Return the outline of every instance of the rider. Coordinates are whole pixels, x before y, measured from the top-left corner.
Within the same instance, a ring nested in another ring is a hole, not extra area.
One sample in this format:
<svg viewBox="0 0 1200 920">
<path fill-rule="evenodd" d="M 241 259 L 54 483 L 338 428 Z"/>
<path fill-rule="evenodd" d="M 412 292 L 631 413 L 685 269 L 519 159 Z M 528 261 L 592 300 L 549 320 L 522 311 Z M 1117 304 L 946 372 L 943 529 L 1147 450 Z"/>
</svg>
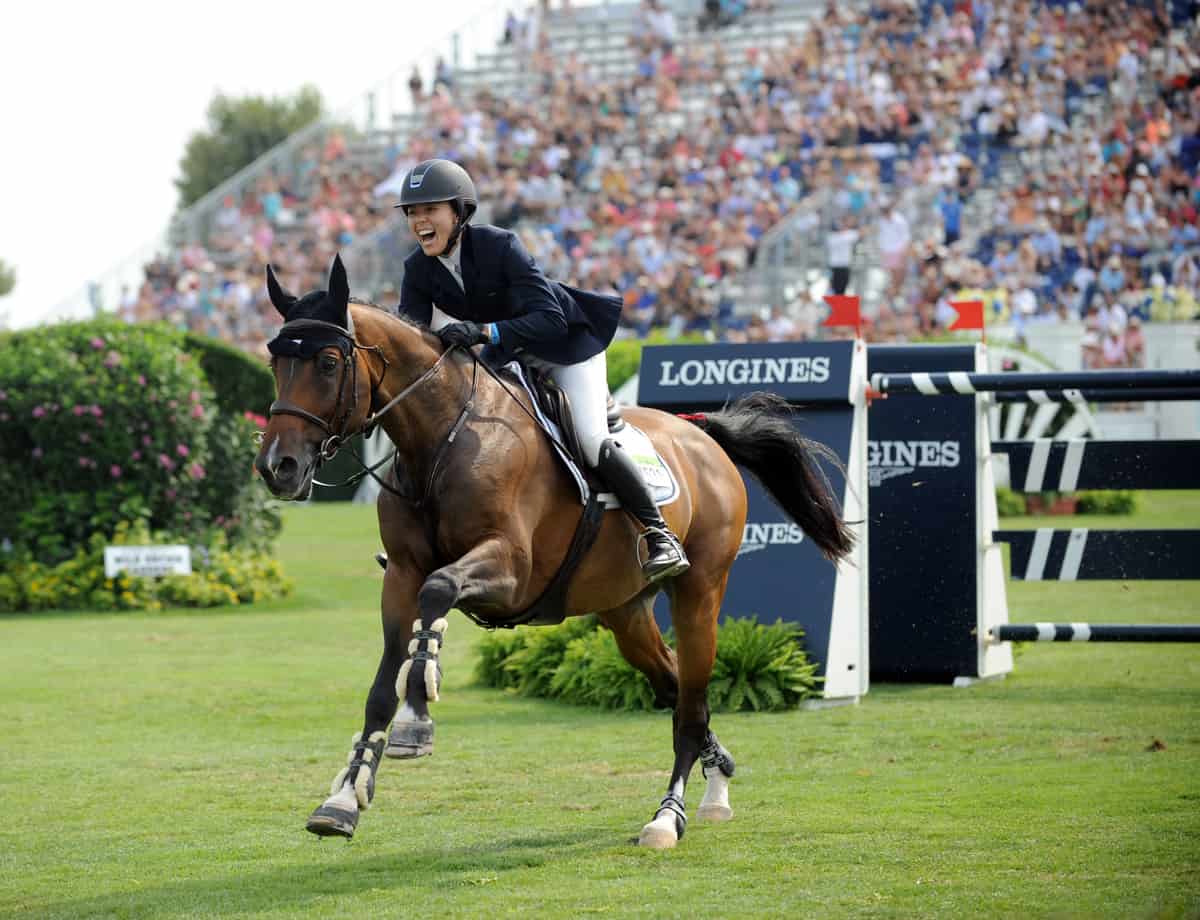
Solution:
<svg viewBox="0 0 1200 920">
<path fill-rule="evenodd" d="M 464 168 L 446 159 L 431 159 L 418 164 L 404 177 L 400 205 L 421 248 L 406 258 L 399 311 L 411 319 L 429 326 L 447 346 L 487 345 L 482 358 L 498 366 L 515 358 L 546 373 L 567 393 L 584 458 L 644 528 L 648 555 L 641 569 L 650 581 L 684 573 L 690 566 L 680 543 L 668 527 L 632 459 L 609 435 L 607 424 L 607 384 L 605 350 L 615 333 L 622 302 L 618 297 L 579 290 L 548 279 L 514 233 L 494 226 L 469 224 L 478 204 L 474 182 Z"/>
</svg>

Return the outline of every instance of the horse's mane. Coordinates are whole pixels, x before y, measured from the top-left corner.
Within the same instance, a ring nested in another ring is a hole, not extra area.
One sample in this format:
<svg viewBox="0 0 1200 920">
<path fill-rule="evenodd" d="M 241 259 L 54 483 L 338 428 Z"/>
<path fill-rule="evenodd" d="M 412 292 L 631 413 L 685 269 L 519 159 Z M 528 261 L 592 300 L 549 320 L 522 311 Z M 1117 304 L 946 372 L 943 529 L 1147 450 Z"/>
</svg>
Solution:
<svg viewBox="0 0 1200 920">
<path fill-rule="evenodd" d="M 431 334 L 432 330 L 426 325 L 418 322 L 403 314 L 399 313 L 392 309 L 376 303 L 352 296 L 349 300 L 349 304 L 373 308 L 391 319 L 401 322 L 423 333 Z"/>
<path fill-rule="evenodd" d="M 349 300 L 350 304 L 367 307 L 379 311 L 391 320 L 402 323 L 426 336 L 435 335 L 427 324 L 420 323 L 406 315 L 398 313 L 391 309 L 376 303 L 352 296 Z M 507 367 L 493 368 L 493 370 L 512 384 L 520 385 L 521 381 L 514 372 Z M 469 357 L 463 354 L 463 358 Z"/>
</svg>

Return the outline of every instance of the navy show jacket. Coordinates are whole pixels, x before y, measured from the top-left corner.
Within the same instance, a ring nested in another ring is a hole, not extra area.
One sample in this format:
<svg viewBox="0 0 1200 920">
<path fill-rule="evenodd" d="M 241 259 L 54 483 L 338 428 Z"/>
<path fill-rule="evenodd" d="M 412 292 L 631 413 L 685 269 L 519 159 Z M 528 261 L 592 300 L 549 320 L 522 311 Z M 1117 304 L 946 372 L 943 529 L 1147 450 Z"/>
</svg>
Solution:
<svg viewBox="0 0 1200 920">
<path fill-rule="evenodd" d="M 454 319 L 496 324 L 500 342 L 486 349 L 485 356 L 491 363 L 502 364 L 524 352 L 552 363 L 564 365 L 579 363 L 603 351 L 614 337 L 621 310 L 621 298 L 577 289 L 548 279 L 514 232 L 488 225 L 466 225 L 460 238 L 463 290 L 441 260 L 426 255 L 418 248 L 406 259 L 399 312 L 415 321 L 429 326 L 433 305 Z"/>
</svg>

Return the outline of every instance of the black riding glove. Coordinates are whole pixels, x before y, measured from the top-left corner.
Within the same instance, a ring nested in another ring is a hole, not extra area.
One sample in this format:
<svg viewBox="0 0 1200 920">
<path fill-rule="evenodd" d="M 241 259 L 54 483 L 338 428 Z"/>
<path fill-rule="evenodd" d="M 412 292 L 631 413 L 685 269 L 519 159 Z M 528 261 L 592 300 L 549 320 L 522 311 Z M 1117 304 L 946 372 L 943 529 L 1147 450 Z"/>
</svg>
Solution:
<svg viewBox="0 0 1200 920">
<path fill-rule="evenodd" d="M 486 326 L 469 321 L 450 323 L 437 330 L 436 334 L 446 347 L 458 345 L 465 347 L 481 344 L 486 344 L 490 342 L 490 336 Z"/>
</svg>

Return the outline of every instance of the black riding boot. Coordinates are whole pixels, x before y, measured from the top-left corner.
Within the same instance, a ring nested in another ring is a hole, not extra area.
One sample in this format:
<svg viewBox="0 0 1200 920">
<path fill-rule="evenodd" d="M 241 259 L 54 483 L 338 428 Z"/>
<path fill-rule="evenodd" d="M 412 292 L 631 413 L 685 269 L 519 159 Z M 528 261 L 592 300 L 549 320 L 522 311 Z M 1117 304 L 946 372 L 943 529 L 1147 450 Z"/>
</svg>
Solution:
<svg viewBox="0 0 1200 920">
<path fill-rule="evenodd" d="M 651 582 L 686 572 L 691 567 L 683 548 L 664 520 L 635 464 L 625 451 L 610 439 L 602 444 L 596 469 L 600 476 L 621 502 L 625 509 L 644 527 L 647 546 L 647 559 L 642 565 L 643 575 Z"/>
</svg>

